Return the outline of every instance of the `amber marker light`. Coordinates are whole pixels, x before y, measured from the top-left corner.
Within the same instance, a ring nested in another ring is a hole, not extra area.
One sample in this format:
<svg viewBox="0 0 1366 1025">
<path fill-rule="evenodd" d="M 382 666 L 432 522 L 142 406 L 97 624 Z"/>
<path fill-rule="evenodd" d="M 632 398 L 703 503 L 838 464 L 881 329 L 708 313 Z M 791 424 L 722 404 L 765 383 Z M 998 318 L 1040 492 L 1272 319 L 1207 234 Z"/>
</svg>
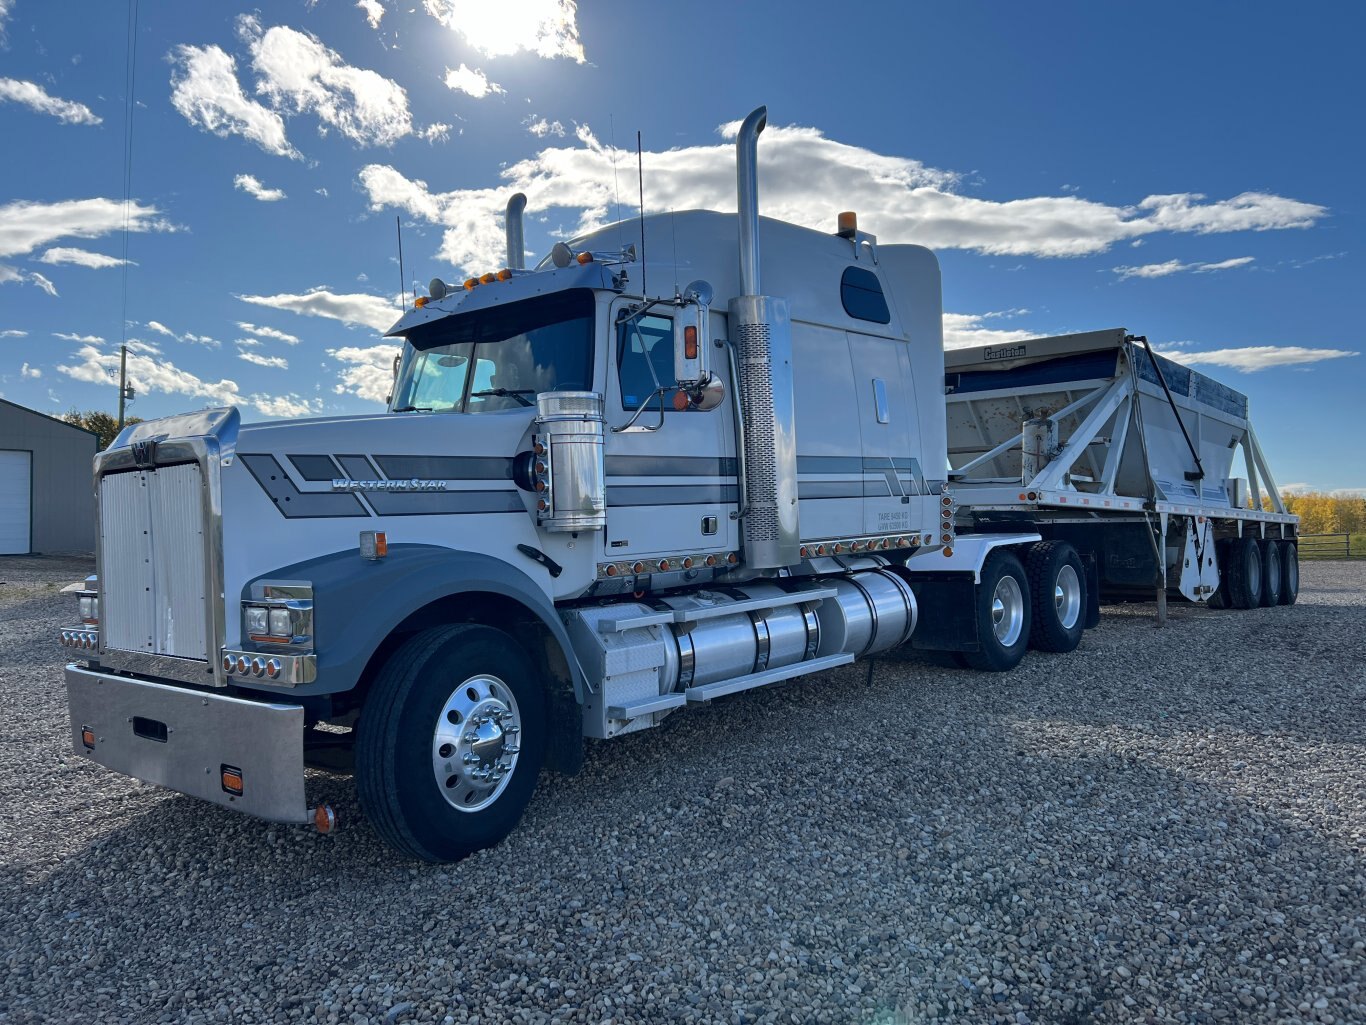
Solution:
<svg viewBox="0 0 1366 1025">
<path fill-rule="evenodd" d="M 691 360 L 698 358 L 697 328 L 693 325 L 689 325 L 684 328 L 684 354 L 686 359 Z"/>
<path fill-rule="evenodd" d="M 223 764 L 221 768 L 221 784 L 224 791 L 235 796 L 242 796 L 244 788 L 242 772 L 239 768 Z"/>
<path fill-rule="evenodd" d="M 318 832 L 325 835 L 331 832 L 336 826 L 336 814 L 330 806 L 325 804 L 317 807 L 313 814 L 314 825 Z"/>
<path fill-rule="evenodd" d="M 480 280 L 476 277 L 472 277 L 465 280 L 463 287 L 467 290 L 472 290 L 478 286 Z"/>
<path fill-rule="evenodd" d="M 585 265 L 592 262 L 594 258 L 592 253 L 586 251 L 578 254 L 575 258 L 578 263 L 582 265 Z"/>
<path fill-rule="evenodd" d="M 509 280 L 513 277 L 512 270 L 505 268 L 496 273 L 496 279 L 499 281 L 505 281 Z"/>
<path fill-rule="evenodd" d="M 415 307 L 418 309 L 424 308 L 429 302 L 429 297 L 417 297 L 414 302 Z"/>
<path fill-rule="evenodd" d="M 93 750 L 96 743 L 96 738 L 92 729 L 87 726 L 83 726 L 81 733 L 81 737 L 83 745 L 87 750 Z"/>
<path fill-rule="evenodd" d="M 855 211 L 845 211 L 839 213 L 837 217 L 837 234 L 841 237 L 851 239 L 857 234 L 857 216 Z"/>
</svg>

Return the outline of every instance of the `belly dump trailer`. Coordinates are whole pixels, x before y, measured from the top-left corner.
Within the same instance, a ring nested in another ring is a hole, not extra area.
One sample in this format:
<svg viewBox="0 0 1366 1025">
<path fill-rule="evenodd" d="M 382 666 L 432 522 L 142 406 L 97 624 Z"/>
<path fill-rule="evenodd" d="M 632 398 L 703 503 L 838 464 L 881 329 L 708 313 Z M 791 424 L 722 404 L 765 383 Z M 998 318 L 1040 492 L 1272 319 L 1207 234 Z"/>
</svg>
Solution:
<svg viewBox="0 0 1366 1025">
<path fill-rule="evenodd" d="M 674 711 L 911 645 L 986 671 L 1011 669 L 1030 648 L 1070 652 L 1098 617 L 1101 596 L 1174 598 L 1242 607 L 1295 600 L 1297 519 L 1285 514 L 1238 393 L 1159 356 L 1122 330 L 944 353 L 938 261 L 925 247 L 880 244 L 844 214 L 834 235 L 758 217 L 756 155 L 764 108 L 747 117 L 737 138 L 738 216 L 698 211 L 610 226 L 556 246 L 535 269 L 524 268 L 521 195 L 507 205 L 508 267 L 451 286 L 438 280 L 389 333 L 404 342 L 385 414 L 242 425 L 235 409 L 209 410 L 133 425 L 96 459 L 98 571 L 79 595 L 80 623 L 60 635 L 79 658 L 65 670 L 74 750 L 112 769 L 266 819 L 333 827 L 332 809 L 307 806 L 305 766 L 353 770 L 362 808 L 380 836 L 410 856 L 447 861 L 499 841 L 519 820 L 543 767 L 576 771 L 584 737 L 606 739 L 657 726 Z M 634 247 L 639 230 L 650 251 L 678 257 L 648 265 Z M 1240 445 L 1248 477 L 1227 476 Z"/>
</svg>

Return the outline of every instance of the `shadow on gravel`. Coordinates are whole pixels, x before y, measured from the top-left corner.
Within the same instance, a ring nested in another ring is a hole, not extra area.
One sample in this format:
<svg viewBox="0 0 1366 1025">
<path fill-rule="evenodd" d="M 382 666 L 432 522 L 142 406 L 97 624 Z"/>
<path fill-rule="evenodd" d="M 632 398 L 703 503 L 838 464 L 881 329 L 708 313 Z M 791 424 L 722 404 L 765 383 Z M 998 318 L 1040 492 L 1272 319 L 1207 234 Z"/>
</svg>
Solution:
<svg viewBox="0 0 1366 1025">
<path fill-rule="evenodd" d="M 1128 704 L 1121 684 L 1090 692 L 1086 715 L 1060 716 L 1066 695 L 1049 692 L 1044 664 L 1020 679 L 882 664 L 869 686 L 862 665 L 671 718 L 664 728 L 592 747 L 580 777 L 546 779 L 521 827 L 505 844 L 450 867 L 401 862 L 362 822 L 350 780 L 313 773 L 309 799 L 333 802 L 342 825 L 334 837 L 249 820 L 209 805 L 138 788 L 149 805 L 22 888 L 3 913 L 5 930 L 26 954 L 10 971 L 0 1021 L 37 1021 L 76 991 L 91 1016 L 174 1020 L 249 1003 L 373 1016 L 410 1001 L 416 1021 L 476 1013 L 501 1021 L 511 1006 L 594 1005 L 590 1019 L 746 1021 L 779 1006 L 810 1020 L 1107 1022 L 1158 1009 L 1191 1021 L 1275 1020 L 1339 987 L 1330 1011 L 1347 1017 L 1346 986 L 1359 980 L 1365 887 L 1359 852 L 1244 795 L 1132 752 L 1078 752 L 1094 719 Z M 1050 748 L 1016 726 L 1020 716 L 1054 718 L 1073 733 Z M 1208 723 L 1177 715 L 1170 732 L 1208 730 Z"/>
</svg>

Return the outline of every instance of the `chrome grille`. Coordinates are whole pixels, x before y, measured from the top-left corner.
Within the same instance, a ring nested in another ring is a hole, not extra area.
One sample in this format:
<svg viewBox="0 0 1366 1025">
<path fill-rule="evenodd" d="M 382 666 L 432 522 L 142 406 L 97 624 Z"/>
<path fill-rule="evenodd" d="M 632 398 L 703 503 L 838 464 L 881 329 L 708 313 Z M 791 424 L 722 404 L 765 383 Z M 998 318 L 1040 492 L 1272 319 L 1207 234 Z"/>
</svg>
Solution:
<svg viewBox="0 0 1366 1025">
<path fill-rule="evenodd" d="M 107 648 L 207 660 L 204 497 L 202 472 L 196 463 L 109 474 L 100 481 L 100 577 L 103 644 Z"/>
</svg>

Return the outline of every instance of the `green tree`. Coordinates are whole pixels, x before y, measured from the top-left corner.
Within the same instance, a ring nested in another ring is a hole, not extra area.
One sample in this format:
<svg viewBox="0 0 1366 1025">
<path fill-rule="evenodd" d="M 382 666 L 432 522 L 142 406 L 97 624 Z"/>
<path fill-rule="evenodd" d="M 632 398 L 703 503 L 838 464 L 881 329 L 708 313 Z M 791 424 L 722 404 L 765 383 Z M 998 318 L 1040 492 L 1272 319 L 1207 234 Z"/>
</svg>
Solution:
<svg viewBox="0 0 1366 1025">
<path fill-rule="evenodd" d="M 95 410 L 83 411 L 73 408 L 61 417 L 66 422 L 95 433 L 99 439 L 98 449 L 104 450 L 111 444 L 119 432 L 116 418 L 107 412 Z M 125 426 L 142 422 L 142 418 L 133 416 L 125 418 Z"/>
</svg>

